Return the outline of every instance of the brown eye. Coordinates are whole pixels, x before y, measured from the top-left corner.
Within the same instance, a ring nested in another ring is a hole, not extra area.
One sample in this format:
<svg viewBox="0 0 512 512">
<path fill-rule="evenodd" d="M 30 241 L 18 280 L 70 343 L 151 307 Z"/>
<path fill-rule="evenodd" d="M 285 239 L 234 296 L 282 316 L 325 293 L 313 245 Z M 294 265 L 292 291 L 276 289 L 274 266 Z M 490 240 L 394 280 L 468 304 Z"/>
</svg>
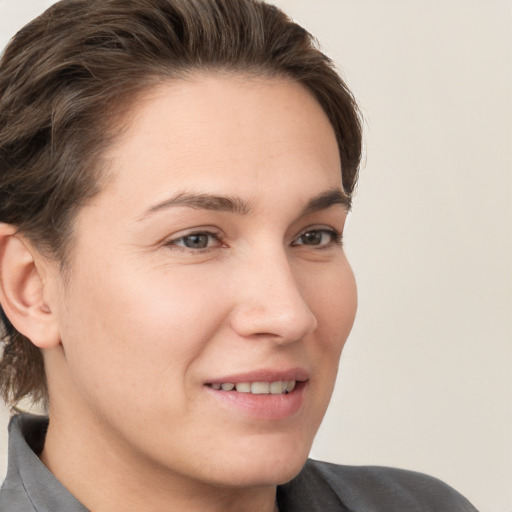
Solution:
<svg viewBox="0 0 512 512">
<path fill-rule="evenodd" d="M 301 235 L 294 241 L 292 245 L 324 246 L 326 246 L 332 243 L 337 241 L 339 237 L 337 233 L 333 230 L 321 229 L 316 230 L 311 230 L 306 232 Z"/>
<path fill-rule="evenodd" d="M 317 245 L 321 244 L 324 233 L 323 233 L 319 231 L 310 231 L 301 236 L 302 243 L 306 245 Z"/>
</svg>

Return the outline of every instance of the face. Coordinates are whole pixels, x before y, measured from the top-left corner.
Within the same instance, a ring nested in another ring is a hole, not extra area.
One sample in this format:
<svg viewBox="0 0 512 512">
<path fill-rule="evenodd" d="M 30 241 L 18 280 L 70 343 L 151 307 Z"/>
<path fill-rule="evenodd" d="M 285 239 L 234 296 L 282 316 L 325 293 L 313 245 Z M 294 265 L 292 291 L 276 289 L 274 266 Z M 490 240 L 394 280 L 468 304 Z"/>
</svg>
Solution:
<svg viewBox="0 0 512 512">
<path fill-rule="evenodd" d="M 190 80 L 159 85 L 134 106 L 127 128 L 106 155 L 112 177 L 102 190 L 78 215 L 68 281 L 59 293 L 58 317 L 63 357 L 48 364 L 51 404 L 63 404 L 61 413 L 80 417 L 80 434 L 107 441 L 111 451 L 137 460 L 141 467 L 158 469 L 180 477 L 209 484 L 260 485 L 281 483 L 294 477 L 304 462 L 329 401 L 336 376 L 340 353 L 353 323 L 356 307 L 356 286 L 340 240 L 347 213 L 342 187 L 338 149 L 333 131 L 321 107 L 302 86 L 283 79 L 251 79 L 239 77 L 198 76 Z"/>
</svg>

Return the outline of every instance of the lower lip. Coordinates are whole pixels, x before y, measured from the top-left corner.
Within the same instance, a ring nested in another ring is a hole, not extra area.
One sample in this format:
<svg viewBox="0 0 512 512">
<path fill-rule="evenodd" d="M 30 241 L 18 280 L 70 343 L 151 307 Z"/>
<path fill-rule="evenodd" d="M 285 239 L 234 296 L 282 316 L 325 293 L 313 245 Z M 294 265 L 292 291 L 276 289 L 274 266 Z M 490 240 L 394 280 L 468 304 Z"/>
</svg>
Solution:
<svg viewBox="0 0 512 512">
<path fill-rule="evenodd" d="M 210 395 L 229 408 L 234 409 L 252 418 L 264 420 L 282 420 L 290 417 L 299 412 L 303 405 L 305 400 L 305 391 L 307 386 L 307 382 L 297 382 L 295 389 L 291 392 L 287 394 L 271 395 L 273 394 L 261 394 L 243 393 L 235 391 L 229 391 L 215 390 L 209 386 L 205 386 Z"/>
</svg>

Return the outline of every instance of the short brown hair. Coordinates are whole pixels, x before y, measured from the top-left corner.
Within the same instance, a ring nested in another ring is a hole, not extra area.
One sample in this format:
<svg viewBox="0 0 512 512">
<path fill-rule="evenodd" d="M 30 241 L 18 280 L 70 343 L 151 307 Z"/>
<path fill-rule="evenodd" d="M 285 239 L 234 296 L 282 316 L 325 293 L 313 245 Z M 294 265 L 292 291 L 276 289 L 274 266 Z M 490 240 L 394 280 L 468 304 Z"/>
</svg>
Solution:
<svg viewBox="0 0 512 512">
<path fill-rule="evenodd" d="M 316 98 L 328 116 L 336 134 L 341 161 L 343 187 L 350 197 L 355 187 L 361 154 L 361 123 L 355 100 L 327 57 L 319 50 L 315 39 L 276 7 L 257 0 L 62 0 L 26 26 L 9 43 L 0 61 L 0 222 L 14 225 L 38 247 L 63 265 L 72 239 L 73 220 L 78 208 L 99 191 L 102 175 L 101 154 L 115 136 L 113 128 L 122 108 L 127 107 L 136 95 L 161 80 L 179 78 L 198 70 L 220 70 L 290 78 L 304 85 Z M 0 367 L 0 394 L 13 406 L 22 398 L 29 397 L 36 401 L 48 398 L 42 354 L 31 342 L 14 329 L 0 308 L 2 329 L 3 351 Z"/>
</svg>

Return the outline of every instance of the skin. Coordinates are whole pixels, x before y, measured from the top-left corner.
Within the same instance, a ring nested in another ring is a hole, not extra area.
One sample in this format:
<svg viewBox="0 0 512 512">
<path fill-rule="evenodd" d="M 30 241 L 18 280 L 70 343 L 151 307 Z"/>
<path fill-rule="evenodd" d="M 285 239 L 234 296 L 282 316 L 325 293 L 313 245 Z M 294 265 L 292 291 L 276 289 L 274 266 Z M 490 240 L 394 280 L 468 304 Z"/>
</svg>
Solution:
<svg viewBox="0 0 512 512">
<path fill-rule="evenodd" d="M 50 395 L 50 424 L 42 461 L 86 507 L 97 512 L 116 510 L 273 511 L 276 485 L 288 481 L 300 471 L 331 397 L 341 351 L 354 321 L 357 289 L 343 248 L 331 231 L 343 232 L 347 206 L 337 203 L 304 213 L 304 206 L 319 194 L 342 190 L 339 155 L 334 133 L 326 115 L 311 94 L 300 85 L 284 79 L 258 79 L 236 76 L 198 75 L 184 81 L 159 84 L 133 106 L 126 129 L 106 155 L 111 177 L 98 195 L 78 213 L 67 281 L 49 263 L 41 269 L 45 302 L 58 331 L 55 341 L 43 340 Z M 300 408 L 282 419 L 257 418 L 216 398 L 206 383 L 224 376 L 267 369 L 300 368 L 307 376 Z M 236 197 L 246 212 L 218 211 L 196 205 L 161 205 L 181 192 Z M 203 249 L 190 248 L 184 236 L 212 231 Z"/>
</svg>

